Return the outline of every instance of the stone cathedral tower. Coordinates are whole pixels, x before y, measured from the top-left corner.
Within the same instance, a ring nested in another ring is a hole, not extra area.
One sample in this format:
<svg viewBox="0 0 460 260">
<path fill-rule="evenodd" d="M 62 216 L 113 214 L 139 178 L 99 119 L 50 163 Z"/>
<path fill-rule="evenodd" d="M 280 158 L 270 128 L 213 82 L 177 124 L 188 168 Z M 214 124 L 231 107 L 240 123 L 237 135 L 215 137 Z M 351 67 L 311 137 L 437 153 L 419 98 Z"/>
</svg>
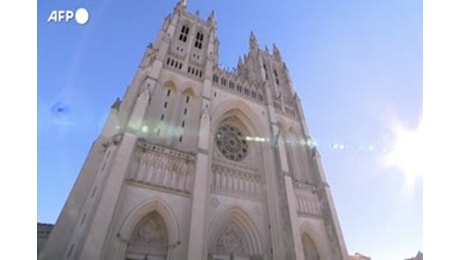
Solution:
<svg viewBox="0 0 460 260">
<path fill-rule="evenodd" d="M 54 228 L 39 258 L 49 260 L 78 259 L 87 260 L 106 259 L 115 260 L 136 259 L 201 260 L 214 259 L 277 260 L 300 259 L 342 260 L 348 257 L 329 187 L 322 169 L 319 154 L 311 143 L 299 98 L 295 92 L 286 66 L 275 45 L 272 51 L 260 49 L 254 35 L 250 34 L 248 54 L 241 58 L 235 70 L 227 71 L 217 66 L 219 43 L 216 32 L 216 19 L 213 12 L 206 20 L 187 12 L 185 1 L 181 0 L 165 21 L 154 43 L 149 45 L 134 77 L 123 98 L 114 103 L 104 129 L 94 143 Z"/>
</svg>

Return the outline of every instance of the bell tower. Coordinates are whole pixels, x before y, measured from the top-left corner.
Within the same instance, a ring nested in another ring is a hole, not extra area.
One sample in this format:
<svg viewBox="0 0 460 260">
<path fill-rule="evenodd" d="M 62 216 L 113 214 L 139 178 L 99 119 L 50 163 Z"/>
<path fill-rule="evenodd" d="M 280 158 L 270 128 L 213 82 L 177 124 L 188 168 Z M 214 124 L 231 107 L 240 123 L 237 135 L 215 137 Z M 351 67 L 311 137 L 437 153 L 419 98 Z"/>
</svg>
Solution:
<svg viewBox="0 0 460 260">
<path fill-rule="evenodd" d="M 103 130 L 92 146 L 86 160 L 43 250 L 38 259 L 161 259 L 222 260 L 239 259 L 252 260 L 317 259 L 334 260 L 348 257 L 329 187 L 322 168 L 319 153 L 310 138 L 299 97 L 296 93 L 287 68 L 277 47 L 261 49 L 254 33 L 250 32 L 248 53 L 241 56 L 236 67 L 231 71 L 218 67 L 219 49 L 216 18 L 213 11 L 207 19 L 200 18 L 200 13 L 187 13 L 186 0 L 180 0 L 171 14 L 166 17 L 155 41 L 149 44 L 134 76 L 123 97 L 115 101 Z"/>
</svg>

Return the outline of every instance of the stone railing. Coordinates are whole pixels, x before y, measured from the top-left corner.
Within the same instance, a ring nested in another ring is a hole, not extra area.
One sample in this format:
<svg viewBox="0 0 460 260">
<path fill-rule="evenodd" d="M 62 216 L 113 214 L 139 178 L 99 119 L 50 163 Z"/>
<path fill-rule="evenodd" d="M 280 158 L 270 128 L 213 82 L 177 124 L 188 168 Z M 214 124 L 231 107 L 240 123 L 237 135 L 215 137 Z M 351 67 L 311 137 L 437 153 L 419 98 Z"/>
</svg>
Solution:
<svg viewBox="0 0 460 260">
<path fill-rule="evenodd" d="M 135 161 L 127 177 L 127 181 L 163 188 L 168 190 L 186 193 L 190 193 L 192 188 L 193 182 L 194 156 L 189 154 L 158 146 L 142 141 L 138 143 L 138 146 L 135 155 Z"/>
<path fill-rule="evenodd" d="M 213 85 L 219 88 L 232 93 L 249 100 L 254 101 L 260 104 L 265 104 L 265 97 L 264 92 L 262 88 L 257 82 L 249 82 L 242 77 L 236 72 L 232 72 L 226 71 L 218 68 L 214 70 L 213 77 Z"/>
<path fill-rule="evenodd" d="M 227 195 L 246 198 L 255 199 L 260 199 L 262 195 L 263 189 L 263 184 L 261 176 L 257 172 L 234 168 L 224 166 L 219 164 L 213 163 L 212 167 L 212 171 L 213 175 L 211 188 L 212 192 Z"/>
<path fill-rule="evenodd" d="M 321 216 L 321 209 L 319 200 L 316 192 L 316 188 L 314 185 L 303 183 L 298 182 L 294 182 L 293 185 L 297 203 L 297 211 L 300 215 Z"/>
</svg>

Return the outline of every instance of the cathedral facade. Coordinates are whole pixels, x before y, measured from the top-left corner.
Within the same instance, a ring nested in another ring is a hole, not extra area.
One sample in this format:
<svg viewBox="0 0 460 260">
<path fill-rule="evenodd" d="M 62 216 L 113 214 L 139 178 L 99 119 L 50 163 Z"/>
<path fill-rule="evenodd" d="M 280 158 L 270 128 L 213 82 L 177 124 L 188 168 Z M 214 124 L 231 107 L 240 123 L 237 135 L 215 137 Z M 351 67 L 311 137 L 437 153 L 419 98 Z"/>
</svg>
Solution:
<svg viewBox="0 0 460 260">
<path fill-rule="evenodd" d="M 309 136 L 300 101 L 295 91 L 286 65 L 275 45 L 272 50 L 260 49 L 254 34 L 250 33 L 249 52 L 240 59 L 235 70 L 228 71 L 218 66 L 219 46 L 216 31 L 216 19 L 213 12 L 206 20 L 187 12 L 185 1 L 181 0 L 166 19 L 154 43 L 149 45 L 135 75 L 123 98 L 116 101 L 100 135 L 93 144 L 79 175 L 58 219 L 39 255 L 39 259 L 82 259 L 86 260 L 107 259 L 204 260 L 208 259 L 275 260 L 299 259 L 342 260 L 348 256 L 329 187 L 322 168 L 320 156 Z"/>
</svg>

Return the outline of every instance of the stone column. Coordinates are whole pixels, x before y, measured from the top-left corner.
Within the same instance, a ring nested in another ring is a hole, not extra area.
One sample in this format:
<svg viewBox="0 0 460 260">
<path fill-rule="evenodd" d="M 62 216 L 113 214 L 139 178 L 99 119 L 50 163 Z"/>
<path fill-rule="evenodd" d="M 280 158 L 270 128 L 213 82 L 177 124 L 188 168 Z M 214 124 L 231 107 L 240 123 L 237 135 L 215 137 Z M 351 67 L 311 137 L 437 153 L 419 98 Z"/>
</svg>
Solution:
<svg viewBox="0 0 460 260">
<path fill-rule="evenodd" d="M 129 133 L 125 133 L 121 142 L 109 175 L 100 199 L 98 209 L 95 214 L 81 252 L 79 259 L 101 259 L 103 246 L 110 227 L 112 217 L 115 213 L 116 206 L 125 177 L 135 149 L 137 138 L 135 135 Z"/>
<path fill-rule="evenodd" d="M 297 211 L 296 204 L 297 201 L 294 191 L 291 177 L 285 175 L 284 180 L 285 180 L 286 192 L 288 202 L 288 206 L 292 232 L 294 244 L 294 248 L 295 252 L 294 253 L 296 260 L 304 260 L 303 248 L 301 240 L 301 235 L 299 231 Z"/>
<path fill-rule="evenodd" d="M 187 255 L 188 259 L 199 260 L 205 259 L 204 243 L 206 243 L 205 234 L 206 227 L 205 226 L 205 216 L 207 203 L 208 183 L 209 160 L 208 149 L 210 129 L 210 121 L 207 107 L 203 107 L 203 112 L 201 118 L 198 145 L 198 151 L 196 161 L 196 165 L 192 197 L 191 217 L 190 224 L 188 251 Z M 207 106 L 209 101 L 205 100 L 203 102 L 203 106 Z"/>
<path fill-rule="evenodd" d="M 320 204 L 322 204 L 321 208 L 326 219 L 326 230 L 332 230 L 328 235 L 333 236 L 332 240 L 337 242 L 337 246 L 336 251 L 341 256 L 334 256 L 338 259 L 347 259 L 348 253 L 339 222 L 338 217 L 330 189 L 329 185 L 328 185 L 322 165 L 321 158 L 317 150 L 314 157 L 314 164 L 321 182 L 318 184 L 319 188 L 319 194 Z"/>
</svg>

